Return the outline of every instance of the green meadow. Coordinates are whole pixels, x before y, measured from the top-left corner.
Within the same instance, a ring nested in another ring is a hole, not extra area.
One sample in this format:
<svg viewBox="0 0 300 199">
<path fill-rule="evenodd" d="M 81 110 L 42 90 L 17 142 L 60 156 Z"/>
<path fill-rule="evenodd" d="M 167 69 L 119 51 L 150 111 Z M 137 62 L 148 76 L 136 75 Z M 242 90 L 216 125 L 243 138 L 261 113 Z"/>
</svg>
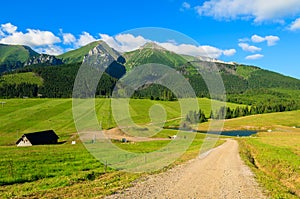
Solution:
<svg viewBox="0 0 300 199">
<path fill-rule="evenodd" d="M 72 99 L 2 99 L 1 102 L 5 102 L 0 108 L 0 154 L 1 158 L 0 163 L 0 190 L 1 194 L 4 198 L 21 197 L 45 197 L 49 198 L 62 197 L 99 197 L 111 194 L 118 190 L 128 187 L 135 180 L 146 174 L 135 174 L 122 172 L 111 168 L 95 159 L 85 148 L 81 143 L 76 131 L 72 110 Z M 180 109 L 180 105 L 177 101 L 172 102 L 131 99 L 130 102 L 129 111 L 132 118 L 137 124 L 145 124 L 151 122 L 149 111 L 153 105 L 160 105 L 165 111 L 167 120 L 174 121 L 178 124 L 181 116 Z M 15 143 L 22 134 L 47 129 L 52 129 L 59 135 L 61 144 L 55 145 L 36 146 L 28 147 L 16 147 Z M 95 111 L 97 115 L 97 119 L 104 129 L 114 128 L 116 125 L 111 112 L 111 103 L 110 99 L 95 99 Z M 114 141 L 115 145 L 125 150 L 140 153 L 148 153 L 156 150 L 168 144 L 169 140 L 147 142 L 125 143 Z M 197 156 L 205 136 L 204 134 L 195 134 L 195 139 L 185 153 L 174 163 L 158 172 L 191 159 Z M 209 116 L 210 112 L 210 99 L 198 99 L 199 107 Z M 177 133 L 175 130 L 165 129 L 153 137 L 166 138 Z M 71 145 L 72 140 L 78 141 L 76 145 Z M 236 107 L 236 104 L 227 104 L 232 108 Z M 224 141 L 220 141 L 216 144 L 220 144 Z"/>
<path fill-rule="evenodd" d="M 257 180 L 266 190 L 270 198 L 300 198 L 300 119 L 300 111 L 290 111 L 292 112 L 275 113 L 251 116 L 233 119 L 225 121 L 224 128 L 230 130 L 241 130 L 250 129 L 260 131 L 254 136 L 250 137 L 238 138 L 240 149 L 240 153 L 242 158 L 255 174 Z M 205 128 L 206 124 L 202 124 L 199 128 Z"/>
<path fill-rule="evenodd" d="M 1 102 L 5 102 L 2 108 L 0 104 L 0 145 L 14 145 L 15 143 L 22 134 L 37 131 L 52 129 L 57 133 L 60 138 L 60 141 L 68 141 L 71 137 L 76 135 L 76 130 L 73 117 L 72 108 L 72 99 L 11 99 L 7 100 L 2 98 Z M 149 113 L 150 108 L 154 105 L 159 105 L 165 109 L 167 121 L 171 121 L 178 125 L 181 117 L 180 105 L 178 101 L 170 102 L 162 101 L 131 99 L 129 109 L 130 115 L 134 122 L 138 124 L 146 124 L 152 121 L 151 120 Z M 110 99 L 95 99 L 95 110 L 99 124 L 101 124 L 103 129 L 107 129 L 115 127 L 116 125 L 111 112 L 111 104 Z M 203 110 L 207 117 L 209 116 L 211 109 L 211 100 L 204 98 L 198 99 L 199 107 Z M 228 107 L 234 108 L 239 105 L 236 104 L 227 103 Z M 216 106 L 220 105 L 222 104 L 216 101 Z"/>
<path fill-rule="evenodd" d="M 29 198 L 94 197 L 103 197 L 130 186 L 132 182 L 148 174 L 143 173 L 137 174 L 123 172 L 117 169 L 113 169 L 103 163 L 96 160 L 81 143 L 75 127 L 72 110 L 72 99 L 1 99 L 6 104 L 0 105 L 0 192 L 2 198 L 25 197 Z M 298 198 L 300 187 L 300 128 L 300 111 L 255 115 L 227 120 L 224 123 L 224 130 L 259 130 L 258 134 L 254 136 L 245 138 L 237 138 L 240 144 L 240 152 L 242 157 L 255 173 L 258 181 L 267 191 L 271 198 Z M 134 122 L 141 125 L 152 122 L 149 113 L 154 105 L 160 105 L 165 111 L 167 121 L 165 125 L 178 125 L 181 117 L 180 106 L 178 101 L 171 102 L 148 100 L 131 99 L 129 105 L 129 112 Z M 15 146 L 15 142 L 23 133 L 52 129 L 59 135 L 61 144 L 55 145 L 36 146 L 21 148 Z M 106 130 L 116 126 L 112 112 L 110 99 L 95 99 L 95 110 L 99 124 Z M 115 145 L 125 150 L 138 153 L 148 153 L 156 150 L 168 144 L 171 140 L 160 140 L 148 142 L 122 143 L 114 140 Z M 187 161 L 197 156 L 206 134 L 197 133 L 192 143 L 185 153 L 172 164 L 158 171 L 161 172 L 173 166 Z M 205 99 L 198 99 L 199 106 L 208 117 L 211 110 L 211 100 Z M 157 138 L 166 138 L 178 132 L 170 129 L 165 129 L 153 136 Z M 210 122 L 199 124 L 199 130 L 206 130 Z M 226 103 L 231 109 L 241 105 Z M 216 106 L 222 106 L 221 102 L 216 102 Z M 73 140 L 78 142 L 74 145 L 70 145 Z M 225 142 L 221 140 L 216 145 Z"/>
<path fill-rule="evenodd" d="M 26 72 L 28 73 L 24 73 L 10 74 L 4 75 L 0 77 L 0 85 L 1 87 L 3 83 L 8 83 L 9 81 L 9 84 L 17 84 L 17 85 L 22 83 L 35 84 L 41 86 L 43 83 L 43 79 L 36 74 L 32 72 Z"/>
</svg>

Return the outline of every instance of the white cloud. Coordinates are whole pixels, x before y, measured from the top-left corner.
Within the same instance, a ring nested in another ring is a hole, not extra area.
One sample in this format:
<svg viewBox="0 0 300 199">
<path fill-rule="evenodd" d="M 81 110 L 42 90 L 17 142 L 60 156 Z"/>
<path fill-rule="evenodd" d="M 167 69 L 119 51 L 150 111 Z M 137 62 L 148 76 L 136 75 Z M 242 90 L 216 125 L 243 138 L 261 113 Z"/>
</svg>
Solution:
<svg viewBox="0 0 300 199">
<path fill-rule="evenodd" d="M 277 44 L 277 40 L 278 41 L 281 39 L 277 36 L 275 36 L 269 35 L 271 36 L 266 36 L 265 38 L 267 42 L 268 46 L 273 46 Z"/>
<path fill-rule="evenodd" d="M 12 34 L 6 35 L 2 38 L 0 39 L 0 43 L 9 44 L 13 44 L 26 45 L 32 47 L 47 45 L 53 45 L 53 44 L 61 42 L 60 38 L 54 35 L 52 32 L 48 31 L 44 31 L 31 29 L 27 29 L 27 31 L 26 33 L 20 32 L 13 32 Z"/>
<path fill-rule="evenodd" d="M 1 33 L 5 32 L 9 34 L 10 34 L 14 33 L 17 29 L 17 26 L 15 26 L 10 23 L 5 23 L 7 24 L 3 24 L 1 25 L 1 29 L 3 32 Z"/>
<path fill-rule="evenodd" d="M 253 54 L 255 55 L 250 55 L 245 58 L 248 60 L 253 60 L 260 59 L 264 57 L 264 55 L 260 54 Z"/>
<path fill-rule="evenodd" d="M 223 53 L 225 56 L 234 56 L 232 55 L 236 54 L 236 50 L 234 49 L 230 49 L 228 50 L 224 50 Z"/>
<path fill-rule="evenodd" d="M 26 32 L 17 31 L 17 27 L 9 23 L 1 25 L 0 34 L 0 43 L 9 44 L 13 44 L 26 45 L 31 47 L 40 53 L 55 55 L 61 54 L 66 50 L 62 44 L 71 46 L 72 49 L 87 45 L 92 42 L 97 40 L 97 37 L 92 36 L 89 32 L 83 32 L 77 39 L 72 33 L 63 33 L 62 29 L 60 29 L 60 38 L 55 35 L 49 31 L 44 31 L 31 29 L 27 29 Z M 188 44 L 178 44 L 173 40 L 166 41 L 165 43 L 159 43 L 145 38 L 141 36 L 137 36 L 130 34 L 120 34 L 113 37 L 106 34 L 99 34 L 101 40 L 105 41 L 108 45 L 117 50 L 121 52 L 126 52 L 135 50 L 142 46 L 148 42 L 154 42 L 168 50 L 172 51 L 176 53 L 197 56 L 205 56 L 213 58 L 217 58 L 223 55 L 226 56 L 231 56 L 236 53 L 236 49 L 227 49 L 223 50 L 212 46 L 205 45 L 201 46 L 197 46 Z M 185 6 L 187 8 L 189 7 L 186 3 Z"/>
<path fill-rule="evenodd" d="M 59 55 L 63 53 L 64 51 L 61 47 L 54 45 L 50 45 L 48 46 L 39 48 L 35 48 L 35 50 L 39 53 L 47 54 L 52 55 Z"/>
<path fill-rule="evenodd" d="M 290 26 L 289 29 L 293 31 L 300 29 L 300 18 L 296 19 Z"/>
<path fill-rule="evenodd" d="M 0 37 L 6 36 L 5 35 L 0 28 Z"/>
<path fill-rule="evenodd" d="M 263 50 L 262 49 L 255 46 L 250 46 L 249 44 L 245 43 L 239 43 L 239 45 L 238 43 L 239 47 L 243 48 L 241 49 L 248 52 L 253 52 L 251 53 L 255 52 Z"/>
<path fill-rule="evenodd" d="M 83 32 L 80 36 L 78 40 L 77 40 L 75 45 L 77 46 L 75 47 L 79 47 L 84 46 L 94 41 L 96 41 L 96 38 L 95 38 L 87 32 Z"/>
<path fill-rule="evenodd" d="M 250 0 L 252 1 L 246 0 L 207 0 L 201 5 L 196 7 L 198 14 L 204 16 L 209 16 L 213 17 L 217 19 L 250 19 L 248 18 L 254 19 L 255 22 L 270 21 L 268 20 L 275 21 L 281 21 L 286 17 L 290 17 L 300 13 L 300 0 L 272 0 L 272 2 L 265 0 Z"/>
<path fill-rule="evenodd" d="M 209 46 L 208 45 L 198 46 L 187 44 L 174 45 L 173 43 L 159 43 L 157 44 L 168 50 L 179 54 L 183 54 L 195 56 L 205 56 L 213 58 L 217 58 L 221 56 L 223 53 L 223 51 L 222 50 L 215 47 Z"/>
<path fill-rule="evenodd" d="M 252 42 L 259 43 L 265 41 L 265 38 L 257 35 L 253 35 L 251 38 Z"/>
<path fill-rule="evenodd" d="M 186 9 L 190 9 L 191 7 L 191 5 L 187 2 L 183 2 L 182 7 Z"/>
<path fill-rule="evenodd" d="M 229 56 L 235 55 L 236 51 L 235 49 L 224 50 L 211 46 L 205 45 L 201 46 L 197 46 L 188 44 L 182 44 L 178 45 L 171 43 L 159 43 L 157 44 L 168 50 L 176 53 L 181 54 L 196 56 L 204 56 L 214 58 L 218 58 L 222 55 Z"/>
<path fill-rule="evenodd" d="M 234 55 L 237 51 L 234 49 L 222 50 L 215 47 L 205 45 L 203 46 L 198 46 L 187 44 L 178 44 L 173 40 L 168 41 L 164 43 L 160 43 L 155 41 L 149 40 L 141 36 L 135 36 L 131 34 L 120 34 L 114 37 L 110 36 L 106 34 L 99 34 L 102 40 L 104 41 L 113 48 L 121 52 L 126 52 L 135 50 L 142 46 L 148 42 L 154 42 L 166 49 L 170 51 L 172 51 L 179 54 L 183 54 L 195 56 L 205 56 L 209 57 L 216 58 L 220 57 L 221 55 L 230 56 Z"/>
<path fill-rule="evenodd" d="M 99 34 L 101 39 L 102 40 L 104 41 L 110 46 L 118 51 L 122 52 L 126 52 L 138 49 L 139 47 L 144 45 L 146 43 L 151 41 L 149 40 L 148 40 L 141 36 L 135 36 L 131 34 L 120 34 L 114 37 L 110 36 L 106 34 Z"/>
<path fill-rule="evenodd" d="M 64 33 L 62 34 L 63 38 L 63 44 L 71 44 L 75 42 L 76 40 L 75 36 L 73 34 L 69 33 Z"/>
<path fill-rule="evenodd" d="M 180 11 L 183 12 L 187 10 L 191 9 L 191 5 L 187 2 L 183 2 L 181 6 Z"/>
<path fill-rule="evenodd" d="M 253 35 L 251 38 L 252 42 L 256 43 L 260 43 L 266 41 L 268 46 L 273 46 L 277 44 L 277 42 L 281 39 L 277 36 L 273 36 L 273 35 L 262 37 L 257 35 Z"/>
<path fill-rule="evenodd" d="M 238 40 L 241 44 L 242 43 L 249 42 L 251 40 L 248 38 L 242 38 Z"/>
</svg>

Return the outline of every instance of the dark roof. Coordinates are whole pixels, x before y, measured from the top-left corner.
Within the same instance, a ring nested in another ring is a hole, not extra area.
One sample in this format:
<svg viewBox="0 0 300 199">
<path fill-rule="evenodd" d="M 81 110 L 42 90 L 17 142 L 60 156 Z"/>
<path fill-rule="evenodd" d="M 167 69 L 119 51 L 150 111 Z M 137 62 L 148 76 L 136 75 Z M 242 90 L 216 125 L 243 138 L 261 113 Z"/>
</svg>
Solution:
<svg viewBox="0 0 300 199">
<path fill-rule="evenodd" d="M 17 144 L 21 141 L 23 137 L 25 137 L 30 141 L 32 145 L 42 144 L 46 144 L 55 143 L 58 139 L 59 138 L 53 130 L 45 130 L 47 131 L 43 131 L 37 132 L 24 134 L 16 143 Z"/>
</svg>

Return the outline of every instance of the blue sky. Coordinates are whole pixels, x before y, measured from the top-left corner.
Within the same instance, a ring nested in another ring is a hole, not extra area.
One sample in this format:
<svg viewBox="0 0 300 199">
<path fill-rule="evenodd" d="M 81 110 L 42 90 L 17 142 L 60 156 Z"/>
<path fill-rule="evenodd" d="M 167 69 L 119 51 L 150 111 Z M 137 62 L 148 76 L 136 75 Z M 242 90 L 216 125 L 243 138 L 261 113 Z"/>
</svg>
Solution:
<svg viewBox="0 0 300 199">
<path fill-rule="evenodd" d="M 254 65 L 300 79 L 299 45 L 300 41 L 300 0 L 274 0 L 270 3 L 265 0 L 184 0 L 122 1 L 62 1 L 54 0 L 34 1 L 1 1 L 0 24 L 0 43 L 17 44 L 25 44 L 40 52 L 58 54 L 84 45 L 93 40 L 103 39 L 118 50 L 125 51 L 134 49 L 148 40 L 144 35 L 138 35 L 120 34 L 131 29 L 146 27 L 157 27 L 166 28 L 180 32 L 192 38 L 198 42 L 197 46 L 186 45 L 179 49 L 177 44 L 168 44 L 164 43 L 164 47 L 175 48 L 179 52 L 196 55 L 203 55 L 203 48 L 209 56 L 226 61 L 233 61 L 250 65 Z"/>
</svg>

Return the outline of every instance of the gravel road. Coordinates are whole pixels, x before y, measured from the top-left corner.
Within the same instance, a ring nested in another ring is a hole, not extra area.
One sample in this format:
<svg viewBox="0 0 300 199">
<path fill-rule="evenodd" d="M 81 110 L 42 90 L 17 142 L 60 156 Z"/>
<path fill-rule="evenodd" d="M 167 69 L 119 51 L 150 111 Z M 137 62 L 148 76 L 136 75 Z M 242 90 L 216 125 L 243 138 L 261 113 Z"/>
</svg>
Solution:
<svg viewBox="0 0 300 199">
<path fill-rule="evenodd" d="M 263 194 L 261 189 L 256 182 L 253 175 L 247 166 L 241 161 L 238 151 L 238 145 L 237 141 L 231 139 L 222 145 L 212 150 L 207 155 L 203 155 L 183 165 L 178 166 L 166 172 L 149 176 L 143 181 L 136 183 L 133 187 L 106 198 L 129 198 L 133 199 L 148 198 L 177 198 L 175 199 L 186 198 L 224 199 L 251 198 L 266 198 Z"/>
</svg>

